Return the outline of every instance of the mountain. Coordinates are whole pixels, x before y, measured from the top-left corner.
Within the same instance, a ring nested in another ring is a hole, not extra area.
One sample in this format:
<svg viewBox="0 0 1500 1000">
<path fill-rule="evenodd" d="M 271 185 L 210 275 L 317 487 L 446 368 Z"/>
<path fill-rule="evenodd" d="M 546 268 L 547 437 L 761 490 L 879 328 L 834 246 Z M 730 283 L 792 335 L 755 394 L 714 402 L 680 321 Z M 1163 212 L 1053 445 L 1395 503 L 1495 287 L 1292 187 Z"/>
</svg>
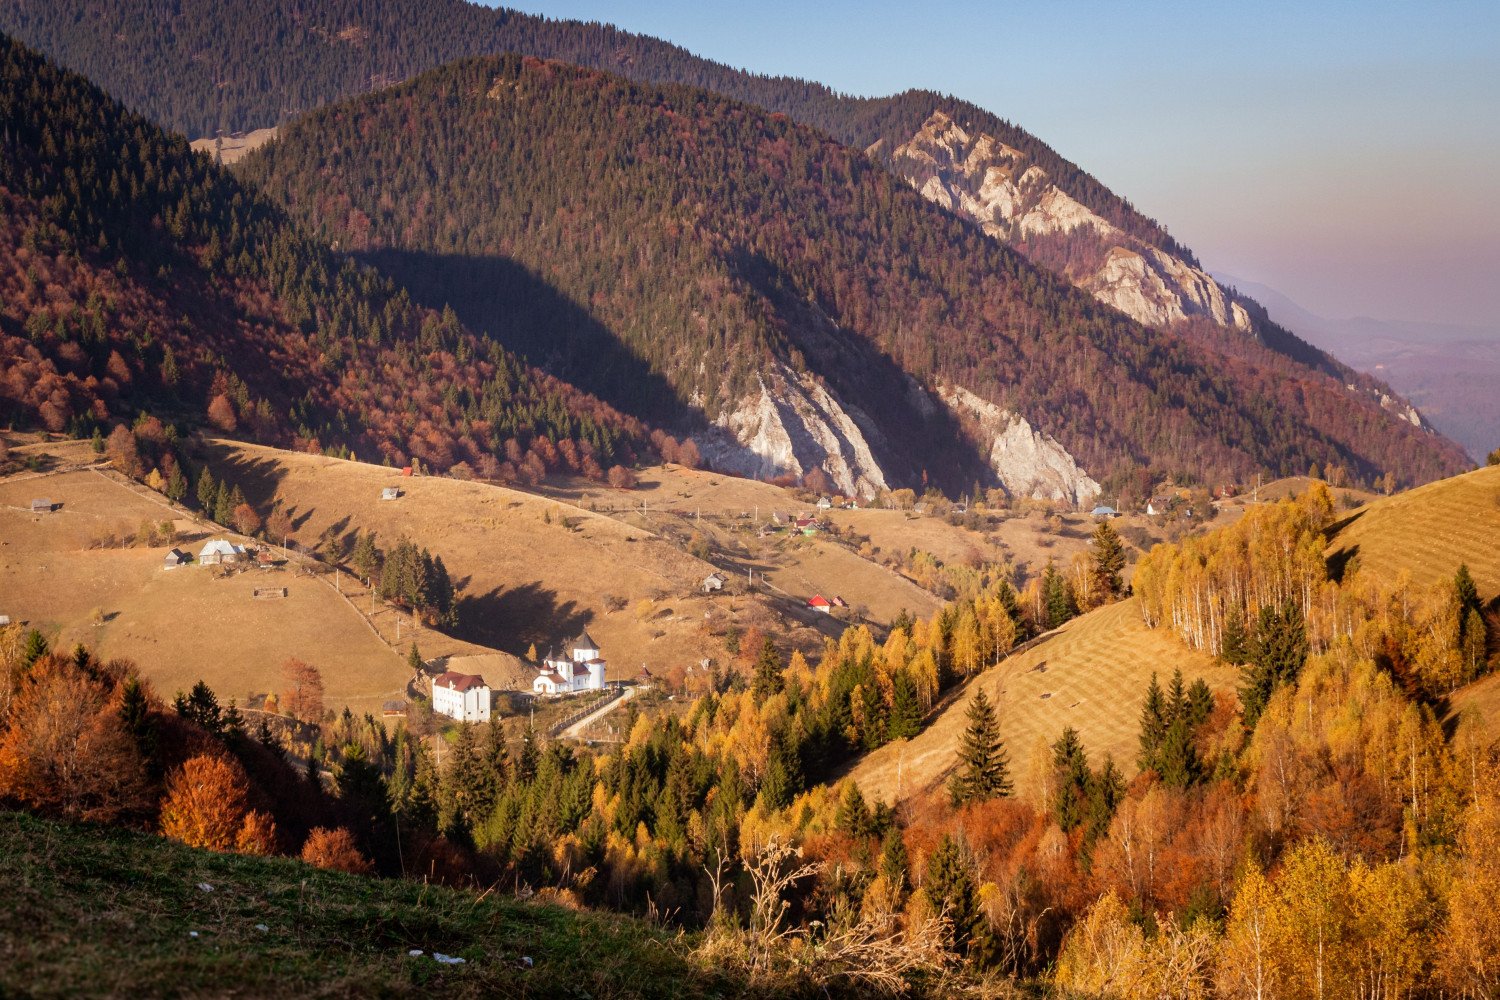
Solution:
<svg viewBox="0 0 1500 1000">
<path fill-rule="evenodd" d="M 929 196 L 1146 325 L 1170 324 L 1212 349 L 1240 353 L 1237 336 L 1327 374 L 1396 418 L 1426 427 L 1416 410 L 1375 378 L 1356 373 L 1271 321 L 1257 304 L 1219 285 L 1163 227 L 1030 133 L 975 105 L 933 91 L 913 90 L 881 98 L 852 98 L 806 80 L 758 75 L 713 63 L 670 43 L 595 23 L 559 21 L 452 0 L 330 1 L 310 7 L 292 0 L 127 0 L 123 2 L 18 0 L 0 10 L 0 26 L 16 32 L 163 122 L 195 136 L 254 129 L 464 56 L 513 52 L 599 68 L 647 83 L 686 83 L 787 115 L 869 154 Z M 800 385 L 784 401 L 802 414 L 819 411 L 816 393 Z M 822 448 L 841 433 L 834 422 L 814 436 Z M 1438 444 L 1449 472 L 1455 450 Z M 797 445 L 778 441 L 783 454 Z"/>
<path fill-rule="evenodd" d="M 1476 462 L 1500 445 L 1500 395 L 1493 390 L 1500 382 L 1500 328 L 1354 317 L 1346 319 L 1331 319 L 1315 314 L 1274 289 L 1220 273 L 1219 282 L 1255 296 L 1278 322 L 1355 368 L 1386 381 L 1417 407 L 1439 432 L 1462 444 Z"/>
<path fill-rule="evenodd" d="M 399 464 L 416 459 L 442 470 L 464 461 L 473 466 L 587 467 L 599 476 L 608 464 L 632 461 L 646 434 L 641 425 L 465 330 L 452 314 L 415 306 L 406 291 L 372 269 L 338 257 L 303 234 L 275 207 L 172 136 L 5 36 L 0 40 L 0 360 L 0 420 L 80 433 L 147 413 L 196 424 L 207 415 L 219 429 L 312 450 L 335 447 Z"/>
<path fill-rule="evenodd" d="M 455 64 L 391 89 L 300 117 L 237 169 L 327 242 L 378 264 L 430 305 L 451 304 L 463 321 L 628 412 L 696 434 L 704 453 L 722 470 L 797 475 L 819 467 L 845 492 L 934 482 L 953 491 L 987 480 L 1024 495 L 1040 466 L 1066 470 L 1054 496 L 1078 500 L 1095 492 L 1082 478 L 1124 485 L 1154 466 L 1237 480 L 1261 468 L 1300 472 L 1311 463 L 1343 465 L 1357 478 L 1426 479 L 1465 460 L 1438 438 L 1390 419 L 1337 381 L 1242 336 L 1223 347 L 1134 323 L 926 200 L 858 151 L 780 116 L 702 90 L 646 87 L 595 71 L 509 56 Z"/>
</svg>

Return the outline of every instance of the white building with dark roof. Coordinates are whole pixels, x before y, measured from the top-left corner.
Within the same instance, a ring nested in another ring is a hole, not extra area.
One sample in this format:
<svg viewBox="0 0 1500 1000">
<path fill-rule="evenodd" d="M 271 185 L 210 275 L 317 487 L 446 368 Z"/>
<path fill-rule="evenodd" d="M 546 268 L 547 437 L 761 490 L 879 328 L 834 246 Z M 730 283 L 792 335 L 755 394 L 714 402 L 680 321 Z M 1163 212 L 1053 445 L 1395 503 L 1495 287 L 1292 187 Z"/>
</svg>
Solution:
<svg viewBox="0 0 1500 1000">
<path fill-rule="evenodd" d="M 602 690 L 605 686 L 606 661 L 601 658 L 598 644 L 585 632 L 572 642 L 571 657 L 550 657 L 543 661 L 543 668 L 533 682 L 534 693 L 541 695 L 555 695 L 587 690 Z"/>
<path fill-rule="evenodd" d="M 470 675 L 452 671 L 448 671 L 434 679 L 432 690 L 432 707 L 434 712 L 461 721 L 473 722 L 488 721 L 491 716 L 491 690 L 480 675 Z"/>
</svg>

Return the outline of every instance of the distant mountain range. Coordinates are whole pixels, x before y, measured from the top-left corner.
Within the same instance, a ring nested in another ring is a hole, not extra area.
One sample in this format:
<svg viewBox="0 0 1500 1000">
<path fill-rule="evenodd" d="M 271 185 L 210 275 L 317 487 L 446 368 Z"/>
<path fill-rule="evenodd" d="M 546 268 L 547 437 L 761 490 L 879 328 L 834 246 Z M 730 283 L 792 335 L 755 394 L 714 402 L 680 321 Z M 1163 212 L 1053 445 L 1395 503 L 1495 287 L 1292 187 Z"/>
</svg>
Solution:
<svg viewBox="0 0 1500 1000">
<path fill-rule="evenodd" d="M 1354 317 L 1335 321 L 1309 311 L 1273 288 L 1217 272 L 1218 281 L 1258 299 L 1279 323 L 1353 367 L 1385 381 L 1418 407 L 1439 431 L 1464 446 L 1472 458 L 1481 463 L 1500 443 L 1500 328 Z"/>
<path fill-rule="evenodd" d="M 798 477 L 819 470 L 843 489 L 998 481 L 1014 493 L 1084 499 L 1105 485 L 1130 492 L 1164 471 L 1224 480 L 1338 464 L 1359 480 L 1420 481 L 1461 469 L 1467 460 L 1389 388 L 1278 327 L 1256 303 L 1220 287 L 1162 227 L 1027 132 L 971 104 L 925 90 L 872 99 L 843 97 L 813 82 L 753 75 L 705 61 L 671 44 L 602 26 L 556 21 L 449 0 L 303 4 L 287 0 L 19 1 L 0 9 L 0 23 L 164 122 L 193 134 L 266 126 L 465 55 L 509 50 L 606 69 L 638 81 L 706 89 L 623 89 L 615 79 L 557 71 L 516 73 L 514 85 L 541 88 L 549 107 L 495 116 L 447 98 L 424 111 L 441 128 L 424 147 L 412 144 L 411 108 L 456 85 L 456 77 L 295 123 L 246 170 L 332 244 L 395 275 L 431 307 L 451 303 L 466 322 L 632 414 L 693 435 L 724 470 Z M 578 102 L 549 81 L 557 74 L 594 94 L 625 126 L 564 114 Z M 329 169 L 309 167 L 319 127 L 340 135 Z M 1009 247 L 1088 293 L 1085 299 L 1007 252 Z M 637 135 L 638 148 L 621 148 L 616 132 Z M 921 210 L 906 186 L 943 211 Z"/>
</svg>

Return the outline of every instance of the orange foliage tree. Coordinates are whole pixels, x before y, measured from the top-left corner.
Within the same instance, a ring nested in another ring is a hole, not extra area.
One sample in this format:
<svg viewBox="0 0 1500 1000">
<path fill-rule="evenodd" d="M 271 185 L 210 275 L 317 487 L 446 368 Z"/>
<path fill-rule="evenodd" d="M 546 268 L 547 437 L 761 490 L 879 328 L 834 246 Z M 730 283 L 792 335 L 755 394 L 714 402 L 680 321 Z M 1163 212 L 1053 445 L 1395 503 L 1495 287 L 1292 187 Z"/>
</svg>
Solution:
<svg viewBox="0 0 1500 1000">
<path fill-rule="evenodd" d="M 285 686 L 280 702 L 284 711 L 297 720 L 314 724 L 322 718 L 324 689 L 320 673 L 316 667 L 292 656 L 283 663 L 282 669 Z"/>
<path fill-rule="evenodd" d="M 370 872 L 374 866 L 360 852 L 350 831 L 345 826 L 331 829 L 319 827 L 310 832 L 301 854 L 301 860 L 325 869 L 361 874 Z"/>
<path fill-rule="evenodd" d="M 9 798 L 39 812 L 76 820 L 116 822 L 150 811 L 150 785 L 143 756 L 125 728 L 119 710 L 118 690 L 110 678 L 126 676 L 130 668 L 117 662 L 95 672 L 85 671 L 74 658 L 46 655 L 33 662 L 12 702 L 6 728 L 0 738 L 0 798 Z"/>
<path fill-rule="evenodd" d="M 270 817 L 249 808 L 249 780 L 242 767 L 233 759 L 217 754 L 200 754 L 189 759 L 170 777 L 161 812 L 161 831 L 164 836 L 191 846 L 226 852 L 233 851 L 255 854 L 271 854 L 275 845 L 275 826 Z"/>
</svg>

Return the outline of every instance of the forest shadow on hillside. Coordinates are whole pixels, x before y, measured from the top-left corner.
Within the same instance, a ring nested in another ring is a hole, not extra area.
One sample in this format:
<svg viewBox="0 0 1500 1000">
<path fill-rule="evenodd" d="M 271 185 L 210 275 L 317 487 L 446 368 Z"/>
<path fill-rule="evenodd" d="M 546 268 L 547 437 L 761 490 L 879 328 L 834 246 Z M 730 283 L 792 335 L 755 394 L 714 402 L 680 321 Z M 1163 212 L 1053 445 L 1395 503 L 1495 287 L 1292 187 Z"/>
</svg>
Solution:
<svg viewBox="0 0 1500 1000">
<path fill-rule="evenodd" d="M 556 592 L 534 581 L 510 587 L 493 589 L 486 593 L 461 596 L 457 603 L 460 625 L 450 632 L 457 638 L 521 655 L 534 642 L 542 652 L 560 636 L 577 635 L 593 620 L 593 613 L 571 601 L 559 602 Z M 460 588 L 465 581 L 457 581 Z"/>
<path fill-rule="evenodd" d="M 357 256 L 405 286 L 418 303 L 439 310 L 450 305 L 460 320 L 474 332 L 495 340 L 543 370 L 597 396 L 626 413 L 656 423 L 673 426 L 698 426 L 704 423 L 703 413 L 679 397 L 673 386 L 609 328 L 586 309 L 519 262 L 503 256 L 448 254 L 402 249 L 382 249 Z"/>
</svg>

